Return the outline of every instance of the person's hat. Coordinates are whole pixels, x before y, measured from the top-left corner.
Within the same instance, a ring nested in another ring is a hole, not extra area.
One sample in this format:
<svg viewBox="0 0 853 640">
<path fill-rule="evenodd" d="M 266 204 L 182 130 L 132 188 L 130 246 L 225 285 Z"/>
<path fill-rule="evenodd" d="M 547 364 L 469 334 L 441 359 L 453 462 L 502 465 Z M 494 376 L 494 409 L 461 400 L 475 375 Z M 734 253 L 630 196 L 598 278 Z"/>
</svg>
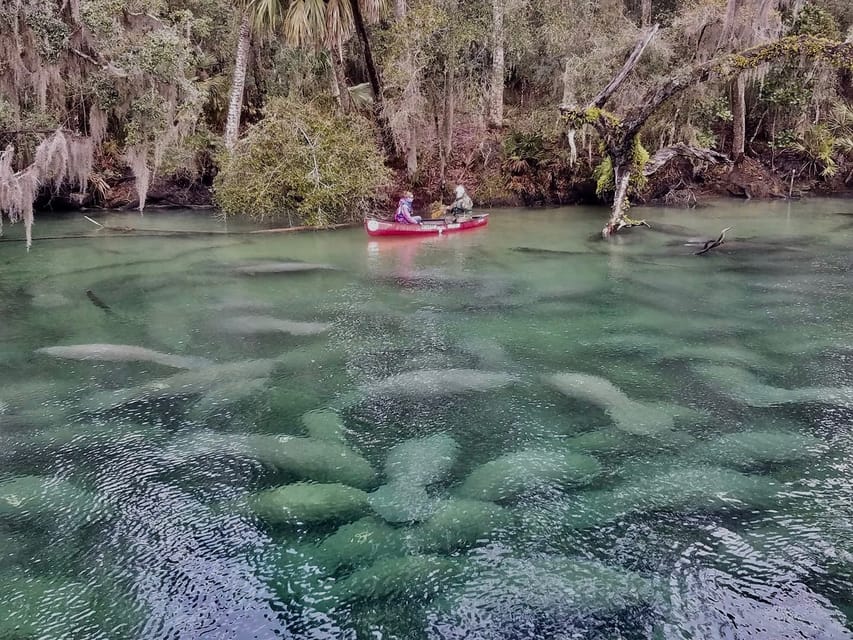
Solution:
<svg viewBox="0 0 853 640">
<path fill-rule="evenodd" d="M 402 195 L 403 198 L 412 198 L 414 197 L 412 192 L 407 190 L 408 191 L 404 191 Z"/>
<path fill-rule="evenodd" d="M 461 185 L 457 185 L 455 188 L 455 193 L 457 197 L 461 197 L 465 192 L 465 187 Z"/>
</svg>

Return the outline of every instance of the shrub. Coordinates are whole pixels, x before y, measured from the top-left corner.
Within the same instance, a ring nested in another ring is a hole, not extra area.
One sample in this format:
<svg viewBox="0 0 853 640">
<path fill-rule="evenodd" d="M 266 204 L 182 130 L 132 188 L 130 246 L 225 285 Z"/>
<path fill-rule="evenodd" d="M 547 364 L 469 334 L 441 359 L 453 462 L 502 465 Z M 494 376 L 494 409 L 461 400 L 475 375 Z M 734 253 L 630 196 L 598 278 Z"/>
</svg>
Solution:
<svg viewBox="0 0 853 640">
<path fill-rule="evenodd" d="M 315 104 L 302 104 L 286 99 L 275 99 L 269 103 L 264 119 L 252 128 L 230 156 L 225 158 L 215 184 L 215 197 L 225 215 L 244 215 L 259 221 L 285 217 L 294 224 L 294 216 L 305 224 L 322 225 L 352 220 L 363 214 L 389 176 L 376 143 L 375 135 L 367 121 L 360 117 L 340 115 Z"/>
</svg>

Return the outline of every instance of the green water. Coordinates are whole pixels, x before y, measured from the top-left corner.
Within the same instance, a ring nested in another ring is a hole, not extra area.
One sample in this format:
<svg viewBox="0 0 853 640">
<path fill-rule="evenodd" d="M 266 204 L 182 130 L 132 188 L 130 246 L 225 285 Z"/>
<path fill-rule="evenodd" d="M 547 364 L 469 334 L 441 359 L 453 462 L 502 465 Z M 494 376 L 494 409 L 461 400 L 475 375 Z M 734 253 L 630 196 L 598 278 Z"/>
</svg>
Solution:
<svg viewBox="0 0 853 640">
<path fill-rule="evenodd" d="M 792 204 L 721 204 L 696 211 L 642 210 L 655 226 L 605 243 L 594 239 L 605 214 L 602 210 L 495 211 L 486 230 L 432 239 L 368 239 L 361 229 L 305 234 L 253 234 L 198 214 L 114 214 L 104 224 L 135 227 L 134 234 L 57 239 L 93 231 L 84 219 L 38 220 L 32 251 L 15 241 L 0 245 L 0 638 L 399 638 L 403 639 L 634 638 L 853 638 L 853 396 L 850 255 L 853 204 L 837 200 Z M 94 360 L 43 348 L 104 343 L 142 347 L 158 352 L 112 352 Z M 729 243 L 703 257 L 684 242 L 730 226 Z M 4 238 L 19 238 L 23 229 L 6 226 Z M 162 236 L 160 230 L 211 232 Z"/>
</svg>

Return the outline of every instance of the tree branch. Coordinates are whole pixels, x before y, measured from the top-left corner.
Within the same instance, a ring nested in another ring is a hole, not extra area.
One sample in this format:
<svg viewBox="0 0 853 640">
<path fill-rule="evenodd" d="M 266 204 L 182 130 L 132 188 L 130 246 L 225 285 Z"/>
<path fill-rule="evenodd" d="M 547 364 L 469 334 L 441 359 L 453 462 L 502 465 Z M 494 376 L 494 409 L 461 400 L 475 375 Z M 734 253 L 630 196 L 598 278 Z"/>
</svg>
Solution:
<svg viewBox="0 0 853 640">
<path fill-rule="evenodd" d="M 640 58 L 645 50 L 657 33 L 660 25 L 656 24 L 649 28 L 643 38 L 639 41 L 619 72 L 614 77 L 607 86 L 603 89 L 590 101 L 589 106 L 601 108 L 631 73 L 638 63 Z"/>
<path fill-rule="evenodd" d="M 643 169 L 643 175 L 648 176 L 652 175 L 660 169 L 673 158 L 677 156 L 700 160 L 714 164 L 721 163 L 731 164 L 731 160 L 725 154 L 708 149 L 704 149 L 690 146 L 683 143 L 679 143 L 672 146 L 661 149 L 646 163 Z"/>
</svg>

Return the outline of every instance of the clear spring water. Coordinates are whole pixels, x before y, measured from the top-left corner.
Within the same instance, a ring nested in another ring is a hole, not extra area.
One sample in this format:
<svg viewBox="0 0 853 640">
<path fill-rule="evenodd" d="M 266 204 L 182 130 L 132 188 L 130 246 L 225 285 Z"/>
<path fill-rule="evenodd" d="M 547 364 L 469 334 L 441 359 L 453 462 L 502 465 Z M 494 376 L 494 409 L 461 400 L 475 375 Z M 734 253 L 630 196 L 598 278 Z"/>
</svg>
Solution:
<svg viewBox="0 0 853 640">
<path fill-rule="evenodd" d="M 606 214 L 602 210 L 495 211 L 486 230 L 436 239 L 369 240 L 361 229 L 315 234 L 143 235 L 145 230 L 248 231 L 197 214 L 111 215 L 104 224 L 137 229 L 108 238 L 38 239 L 29 254 L 19 242 L 0 242 L 0 637 L 7 638 L 759 638 L 853 638 L 853 370 L 851 254 L 853 202 L 814 201 L 792 204 L 720 204 L 696 211 L 642 210 L 655 226 L 604 243 L 593 238 Z M 37 222 L 36 238 L 91 233 L 92 224 L 78 218 Z M 701 258 L 684 242 L 732 226 L 729 244 Z M 37 349 L 103 343 L 144 347 L 157 352 L 44 352 Z M 268 263 L 284 261 L 328 267 L 267 273 Z M 21 228 L 5 227 L 6 238 L 20 238 Z"/>
</svg>

